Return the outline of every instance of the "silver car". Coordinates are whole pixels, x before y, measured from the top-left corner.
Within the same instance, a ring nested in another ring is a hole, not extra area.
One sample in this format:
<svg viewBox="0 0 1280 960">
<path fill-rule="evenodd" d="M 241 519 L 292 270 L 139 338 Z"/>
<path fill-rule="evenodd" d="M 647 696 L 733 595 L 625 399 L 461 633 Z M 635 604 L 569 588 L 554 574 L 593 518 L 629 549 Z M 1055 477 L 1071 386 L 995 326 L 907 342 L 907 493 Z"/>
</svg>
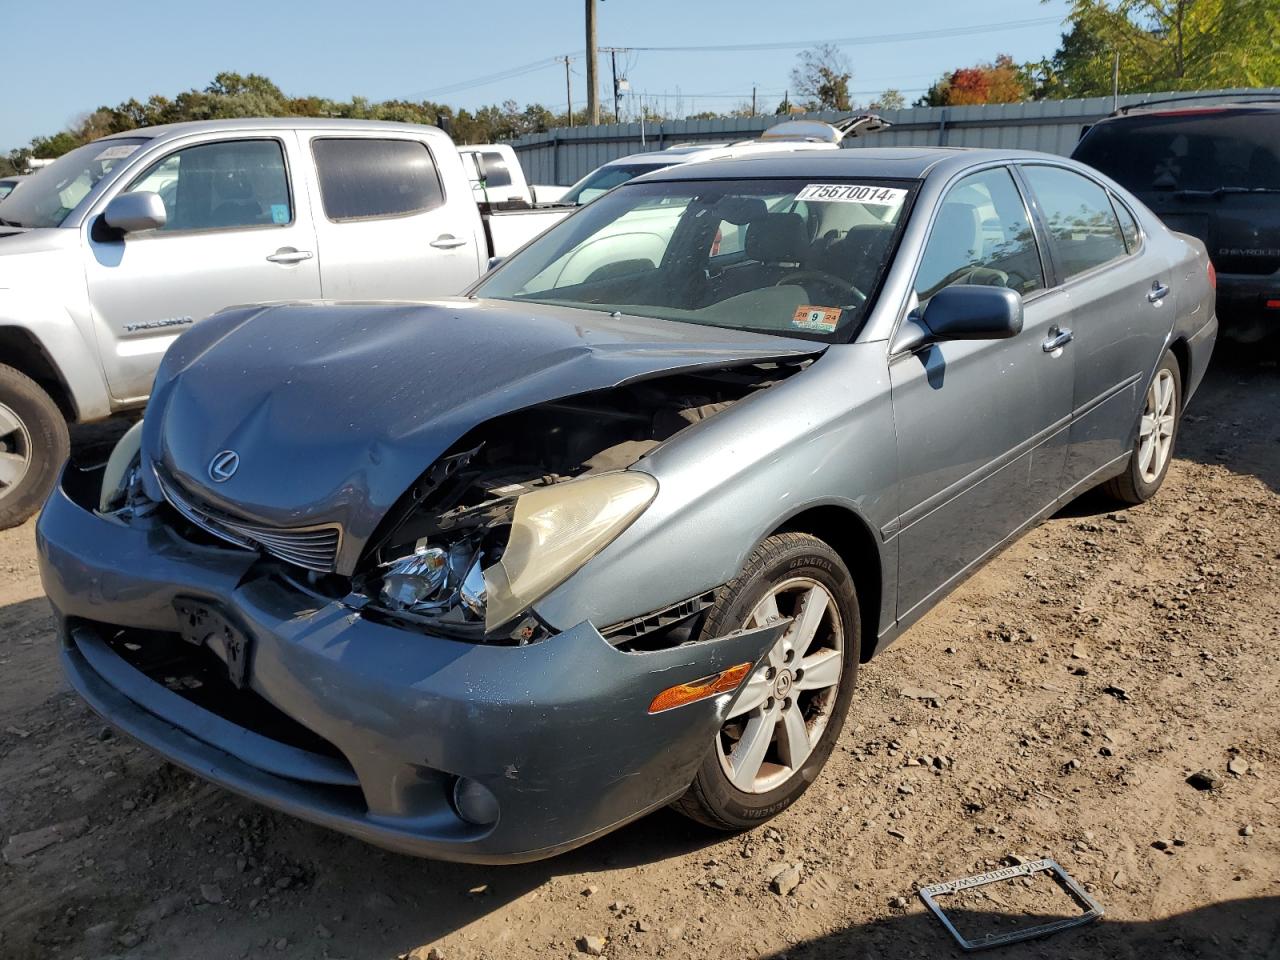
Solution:
<svg viewBox="0 0 1280 960">
<path fill-rule="evenodd" d="M 1120 502 L 1140 503 L 1156 493 L 1169 466 L 1180 414 L 1203 376 L 1217 331 L 1212 272 L 1200 241 L 1168 231 L 1135 197 L 1092 170 L 1059 157 L 1004 151 L 866 149 L 688 165 L 626 183 L 552 228 L 458 298 L 425 303 L 291 304 L 229 309 L 182 336 L 164 358 L 143 426 L 124 438 L 104 470 L 66 469 L 37 526 L 43 578 L 63 632 L 62 661 L 76 690 L 110 722 L 189 770 L 268 805 L 391 848 L 446 859 L 505 862 L 553 855 L 667 803 L 716 829 L 747 829 L 785 810 L 819 774 L 852 708 L 857 670 L 997 551 L 1080 492 L 1100 486 Z M 675 219 L 658 248 L 642 228 L 653 210 Z M 572 268 L 590 251 L 590 273 Z"/>
</svg>

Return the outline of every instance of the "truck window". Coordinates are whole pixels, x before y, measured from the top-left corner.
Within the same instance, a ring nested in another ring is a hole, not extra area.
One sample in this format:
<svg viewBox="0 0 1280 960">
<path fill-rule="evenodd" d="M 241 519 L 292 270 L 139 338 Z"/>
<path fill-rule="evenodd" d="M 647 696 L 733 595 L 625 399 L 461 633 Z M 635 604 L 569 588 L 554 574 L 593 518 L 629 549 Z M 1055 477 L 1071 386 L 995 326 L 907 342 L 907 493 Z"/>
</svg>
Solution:
<svg viewBox="0 0 1280 960">
<path fill-rule="evenodd" d="M 511 186 L 512 180 L 508 165 L 502 154 L 496 151 L 482 151 L 480 155 L 482 159 L 482 169 L 487 188 L 495 188 Z"/>
<path fill-rule="evenodd" d="M 130 184 L 129 191 L 147 191 L 157 193 L 164 203 L 168 217 L 162 232 L 232 229 L 261 226 L 283 226 L 292 222 L 293 214 L 288 181 L 281 144 L 275 140 L 264 139 L 206 143 L 182 149 L 159 160 Z"/>
<path fill-rule="evenodd" d="M 425 143 L 413 140 L 358 138 L 319 138 L 311 141 L 325 215 L 329 220 L 337 222 L 403 216 L 436 208 L 444 202 L 443 189 L 435 165 Z"/>
</svg>

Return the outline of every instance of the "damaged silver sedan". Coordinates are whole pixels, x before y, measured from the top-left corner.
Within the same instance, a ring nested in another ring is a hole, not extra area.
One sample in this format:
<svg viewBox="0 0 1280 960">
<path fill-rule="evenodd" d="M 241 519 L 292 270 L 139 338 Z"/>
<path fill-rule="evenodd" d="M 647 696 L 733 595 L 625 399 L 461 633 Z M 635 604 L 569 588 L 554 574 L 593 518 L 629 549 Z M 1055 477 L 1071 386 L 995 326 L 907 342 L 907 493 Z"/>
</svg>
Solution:
<svg viewBox="0 0 1280 960">
<path fill-rule="evenodd" d="M 714 828 L 746 829 L 786 809 L 820 773 L 852 704 L 857 669 L 995 552 L 1074 495 L 1099 484 L 1127 503 L 1152 497 L 1168 469 L 1180 413 L 1203 375 L 1216 333 L 1211 269 L 1200 242 L 1168 231 L 1132 196 L 1087 168 L 1048 156 L 990 151 L 866 149 L 692 165 L 633 181 L 580 210 L 494 270 L 463 298 L 420 304 L 290 304 L 228 309 L 183 334 L 163 361 L 144 423 L 124 438 L 104 468 L 67 467 L 38 524 L 41 570 L 61 628 L 63 663 L 76 690 L 111 723 L 190 771 L 276 808 L 394 849 L 446 859 L 507 862 L 553 855 L 667 803 Z"/>
</svg>

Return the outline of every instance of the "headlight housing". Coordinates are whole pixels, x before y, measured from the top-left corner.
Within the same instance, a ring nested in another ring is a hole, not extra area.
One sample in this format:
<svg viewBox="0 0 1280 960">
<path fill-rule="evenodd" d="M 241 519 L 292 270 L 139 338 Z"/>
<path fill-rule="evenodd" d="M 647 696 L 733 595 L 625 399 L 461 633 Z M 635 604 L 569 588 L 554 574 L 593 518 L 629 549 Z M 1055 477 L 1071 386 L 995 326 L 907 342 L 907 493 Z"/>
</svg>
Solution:
<svg viewBox="0 0 1280 960">
<path fill-rule="evenodd" d="M 646 473 L 630 470 L 590 476 L 525 492 L 516 502 L 509 541 L 499 562 L 483 570 L 485 589 L 485 631 L 501 628 L 564 581 L 623 532 L 651 503 L 659 490 L 657 481 Z"/>
<path fill-rule="evenodd" d="M 130 485 L 133 481 L 140 458 L 140 450 L 143 421 L 139 420 L 124 433 L 112 451 L 105 466 L 102 485 L 99 497 L 99 512 L 106 513 L 118 508 L 126 501 Z"/>
</svg>

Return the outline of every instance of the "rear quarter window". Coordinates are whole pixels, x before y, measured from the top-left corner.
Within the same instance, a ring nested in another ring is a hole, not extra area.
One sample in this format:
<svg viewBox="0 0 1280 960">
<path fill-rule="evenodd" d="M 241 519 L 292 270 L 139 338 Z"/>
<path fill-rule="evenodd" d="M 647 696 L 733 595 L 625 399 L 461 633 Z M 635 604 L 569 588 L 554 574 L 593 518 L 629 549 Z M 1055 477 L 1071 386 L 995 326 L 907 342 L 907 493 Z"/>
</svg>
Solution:
<svg viewBox="0 0 1280 960">
<path fill-rule="evenodd" d="M 360 138 L 324 138 L 313 140 L 312 145 L 324 212 L 329 220 L 338 222 L 404 216 L 429 210 L 443 205 L 444 195 L 437 169 L 425 144 L 415 140 Z"/>
</svg>

